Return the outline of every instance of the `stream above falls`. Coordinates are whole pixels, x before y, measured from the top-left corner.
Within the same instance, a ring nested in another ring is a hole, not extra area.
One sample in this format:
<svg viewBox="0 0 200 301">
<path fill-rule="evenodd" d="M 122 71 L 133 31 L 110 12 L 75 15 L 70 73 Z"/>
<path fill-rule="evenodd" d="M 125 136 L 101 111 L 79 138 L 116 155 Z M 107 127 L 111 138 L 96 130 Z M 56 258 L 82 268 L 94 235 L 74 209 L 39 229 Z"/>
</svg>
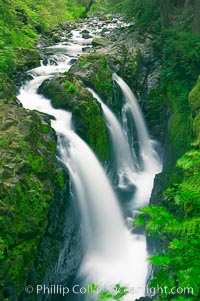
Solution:
<svg viewBox="0 0 200 301">
<path fill-rule="evenodd" d="M 107 24 L 95 18 L 89 18 L 81 28 L 74 28 L 69 38 L 64 30 L 60 42 L 43 49 L 46 57 L 37 68 L 28 71 L 32 79 L 23 85 L 19 92 L 18 98 L 25 109 L 36 110 L 51 116 L 51 125 L 57 135 L 58 160 L 65 169 L 69 172 L 71 181 L 71 193 L 74 205 L 80 212 L 82 226 L 83 258 L 80 268 L 76 276 L 77 282 L 84 286 L 96 282 L 100 287 L 109 289 L 117 284 L 131 288 L 135 288 L 134 293 L 129 292 L 122 300 L 132 301 L 146 295 L 146 284 L 149 274 L 148 254 L 145 233 L 137 234 L 133 233 L 133 220 L 138 213 L 138 209 L 148 205 L 153 185 L 154 178 L 157 173 L 161 172 L 162 166 L 159 156 L 155 149 L 156 142 L 150 139 L 141 110 L 134 95 L 122 78 L 114 74 L 113 79 L 118 85 L 122 92 L 124 105 L 126 109 L 125 117 L 129 118 L 136 126 L 139 148 L 139 156 L 137 156 L 132 144 L 132 138 L 126 125 L 130 123 L 125 124 L 122 119 L 115 115 L 94 90 L 88 89 L 93 96 L 101 106 L 110 137 L 110 146 L 113 150 L 113 168 L 116 172 L 118 181 L 113 184 L 113 179 L 107 175 L 105 169 L 87 143 L 80 138 L 74 130 L 71 112 L 53 107 L 51 101 L 38 93 L 38 89 L 42 83 L 58 74 L 67 72 L 71 67 L 85 51 L 90 52 L 93 38 L 101 36 L 102 31 L 107 30 L 107 34 L 117 27 L 124 27 L 129 26 L 120 20 L 114 19 L 113 23 Z M 125 191 L 132 190 L 132 195 L 128 205 L 129 215 L 123 209 L 124 205 L 123 194 L 116 194 L 117 189 Z M 86 297 L 76 296 L 67 296 L 61 300 L 78 300 Z M 62 257 L 57 268 L 62 270 Z M 83 31 L 88 31 L 88 36 L 84 38 Z M 89 296 L 90 300 L 95 300 L 95 296 Z"/>
</svg>

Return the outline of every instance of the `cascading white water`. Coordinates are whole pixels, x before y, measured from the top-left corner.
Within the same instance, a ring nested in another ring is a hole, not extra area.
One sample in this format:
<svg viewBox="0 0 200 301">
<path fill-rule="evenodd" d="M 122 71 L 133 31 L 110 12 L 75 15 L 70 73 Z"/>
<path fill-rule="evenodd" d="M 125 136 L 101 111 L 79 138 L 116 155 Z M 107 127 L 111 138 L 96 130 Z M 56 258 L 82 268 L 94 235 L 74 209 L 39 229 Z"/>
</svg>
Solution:
<svg viewBox="0 0 200 301">
<path fill-rule="evenodd" d="M 144 288 L 145 284 L 144 271 L 146 274 L 147 268 L 146 259 L 146 246 L 145 237 L 131 236 L 128 230 L 125 226 L 123 218 L 119 208 L 118 202 L 115 196 L 105 173 L 95 156 L 84 141 L 78 137 L 73 131 L 66 131 L 62 134 L 66 139 L 60 138 L 59 141 L 60 157 L 62 161 L 67 167 L 70 172 L 76 196 L 83 219 L 83 234 L 85 249 L 85 256 L 80 270 L 80 274 L 84 279 L 84 283 L 90 283 L 94 282 L 106 287 L 120 283 L 123 285 L 133 285 Z M 137 268 L 137 273 L 134 272 Z"/>
<path fill-rule="evenodd" d="M 80 275 L 84 276 L 86 282 L 90 283 L 95 281 L 103 286 L 114 285 L 117 283 L 124 285 L 133 285 L 144 289 L 145 285 L 145 275 L 147 271 L 146 256 L 146 243 L 144 237 L 138 238 L 131 235 L 125 226 L 123 218 L 119 208 L 118 202 L 107 177 L 103 169 L 95 156 L 86 143 L 82 140 L 72 131 L 71 122 L 71 113 L 61 110 L 54 109 L 51 105 L 49 100 L 36 93 L 39 86 L 48 76 L 39 76 L 34 78 L 28 84 L 21 88 L 18 98 L 25 108 L 33 110 L 35 109 L 55 117 L 51 122 L 52 126 L 56 131 L 59 138 L 58 142 L 60 157 L 63 163 L 69 170 L 83 219 L 83 230 L 86 250 L 86 254 L 81 267 Z M 40 68 L 41 74 L 44 74 L 44 69 L 49 67 L 41 66 Z M 134 297 L 143 295 L 144 291 L 140 290 L 139 295 L 134 295 Z M 136 242 L 139 247 L 135 248 Z M 137 269 L 137 274 L 134 270 Z"/>
<path fill-rule="evenodd" d="M 87 249 L 90 250 L 101 253 L 112 253 L 113 248 L 120 248 L 121 243 L 120 240 L 124 238 L 125 227 L 120 209 L 116 198 L 106 175 L 103 169 L 95 156 L 87 144 L 72 131 L 66 129 L 61 132 L 62 134 L 68 140 L 59 139 L 59 146 L 60 158 L 70 171 L 70 174 L 72 178 L 79 205 L 83 214 L 83 221 L 84 241 L 86 239 Z M 58 128 L 55 121 L 52 125 L 57 131 L 57 133 L 61 133 L 60 125 Z M 110 240 L 112 236 L 112 247 L 110 250 Z M 118 232 L 119 236 L 115 235 L 116 231 Z"/>
<path fill-rule="evenodd" d="M 162 166 L 160 159 L 157 153 L 154 148 L 155 141 L 152 141 L 149 137 L 148 133 L 142 113 L 137 101 L 133 93 L 127 84 L 117 74 L 113 74 L 113 78 L 117 83 L 120 87 L 126 101 L 123 114 L 124 116 L 128 108 L 129 112 L 130 110 L 137 132 L 138 140 L 140 149 L 139 151 L 142 161 L 142 165 L 138 173 L 136 183 L 136 191 L 133 202 L 133 208 L 137 209 L 148 205 L 150 199 L 152 188 L 153 188 L 154 178 L 157 173 L 161 172 Z M 123 118 L 124 125 L 127 127 L 126 118 Z"/>
<path fill-rule="evenodd" d="M 87 44 L 91 42 L 81 38 L 80 31 L 72 31 L 72 37 L 69 43 L 61 43 L 48 49 L 56 53 L 49 59 L 47 65 L 41 62 L 41 66 L 30 71 L 33 79 L 20 89 L 19 99 L 25 108 L 40 111 L 55 117 L 51 124 L 58 136 L 58 140 L 59 158 L 69 171 L 73 185 L 73 189 L 81 212 L 83 224 L 83 238 L 85 251 L 85 255 L 79 273 L 86 283 L 90 283 L 95 282 L 105 287 L 111 285 L 113 286 L 118 283 L 129 287 L 135 288 L 134 294 L 128 294 L 125 300 L 130 301 L 145 295 L 145 286 L 148 267 L 147 261 L 146 240 L 145 235 L 141 235 L 131 234 L 126 227 L 119 206 L 118 201 L 114 193 L 107 177 L 101 165 L 87 144 L 74 133 L 72 129 L 71 118 L 71 113 L 61 110 L 53 108 L 49 100 L 37 94 L 37 89 L 45 79 L 53 76 L 59 72 L 65 72 L 71 67 L 71 60 L 76 58 L 82 51 L 83 43 Z M 121 126 L 115 116 L 102 102 L 95 93 L 91 91 L 96 99 L 101 103 L 109 128 L 113 128 L 112 133 L 113 137 L 112 141 L 118 164 L 119 171 L 123 173 L 127 173 L 131 180 L 136 183 L 137 189 L 136 195 L 134 199 L 138 204 L 137 208 L 142 206 L 145 198 L 145 204 L 151 192 L 155 170 L 147 168 L 147 163 L 145 163 L 146 171 L 138 174 L 134 168 L 134 164 L 131 154 L 131 150 L 128 144 L 126 134 L 122 131 Z M 141 152 L 144 152 L 143 158 L 148 155 L 151 161 L 152 150 L 150 141 L 145 128 L 144 121 L 140 118 L 134 122 L 138 122 L 138 131 L 141 124 L 142 130 L 146 136 L 138 133 L 141 146 Z M 118 82 L 126 92 L 127 99 L 132 95 L 122 80 L 116 77 Z M 146 139 L 148 148 L 145 151 Z M 145 195 L 142 195 L 142 191 L 145 191 Z M 133 102 L 129 100 L 130 106 Z M 152 185 L 146 186 L 147 183 Z"/>
<path fill-rule="evenodd" d="M 110 135 L 113 149 L 115 164 L 117 169 L 118 177 L 118 187 L 122 188 L 126 188 L 129 184 L 135 184 L 137 172 L 136 174 L 136 157 L 134 163 L 134 154 L 129 145 L 127 135 L 123 130 L 120 123 L 108 106 L 104 104 L 104 103 L 95 91 L 90 88 L 87 89 L 92 93 L 93 96 L 101 105 L 106 122 Z"/>
<path fill-rule="evenodd" d="M 160 160 L 157 153 L 154 149 L 153 144 L 154 143 L 149 137 L 148 133 L 142 113 L 137 101 L 133 93 L 129 87 L 123 80 L 123 79 L 116 74 L 113 74 L 113 78 L 117 83 L 120 87 L 124 96 L 127 106 L 128 104 L 127 108 L 129 108 L 133 118 L 137 131 L 138 139 L 140 147 L 140 153 L 143 163 L 143 165 L 144 171 L 148 171 L 157 173 L 161 171 L 161 165 Z"/>
</svg>

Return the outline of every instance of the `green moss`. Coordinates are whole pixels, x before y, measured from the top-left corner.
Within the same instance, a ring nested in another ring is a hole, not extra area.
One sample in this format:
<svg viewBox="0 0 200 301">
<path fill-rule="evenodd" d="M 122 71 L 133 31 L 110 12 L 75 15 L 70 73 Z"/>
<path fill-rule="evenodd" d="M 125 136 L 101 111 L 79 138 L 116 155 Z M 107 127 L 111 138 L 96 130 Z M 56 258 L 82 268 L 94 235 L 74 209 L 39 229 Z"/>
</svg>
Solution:
<svg viewBox="0 0 200 301">
<path fill-rule="evenodd" d="M 57 190 L 63 189 L 63 183 L 58 173 L 58 169 L 55 157 L 56 145 L 55 137 L 52 133 L 49 125 L 37 114 L 33 112 L 28 113 L 22 108 L 9 104 L 5 101 L 0 102 L 0 117 L 1 121 L 0 132 L 1 139 L 0 180 L 1 187 L 0 194 L 0 226 L 1 230 L 0 249 L 1 253 L 0 268 L 0 281 L 2 285 L 0 289 L 0 296 L 5 286 L 12 286 L 16 288 L 18 294 L 22 291 L 27 280 L 28 274 L 33 266 L 39 243 L 45 232 L 48 221 L 48 211 L 50 206 L 54 200 Z"/>
<path fill-rule="evenodd" d="M 199 114 L 194 118 L 193 125 L 193 133 L 197 144 L 200 146 L 200 114 Z"/>
<path fill-rule="evenodd" d="M 43 134 L 46 134 L 50 132 L 50 128 L 48 124 L 42 124 L 42 125 L 41 129 Z"/>
<path fill-rule="evenodd" d="M 168 99 L 171 107 L 171 111 L 172 111 L 170 120 L 169 125 L 169 132 L 170 142 L 172 146 L 172 158 L 171 158 L 173 163 L 188 150 L 189 150 L 191 144 L 192 132 L 192 125 L 191 112 L 189 106 L 188 99 L 187 97 L 181 101 L 180 100 L 179 95 L 178 95 L 174 92 L 173 88 L 174 87 L 169 84 L 167 88 L 168 92 L 167 93 Z"/>
<path fill-rule="evenodd" d="M 56 77 L 52 79 L 44 81 L 40 87 L 39 88 L 39 93 L 40 93 L 51 99 L 51 102 L 54 107 L 57 108 L 71 109 L 73 105 L 74 98 L 78 97 L 80 93 L 84 99 L 88 97 L 85 95 L 85 91 L 83 91 L 83 86 L 81 82 L 74 75 L 70 73 L 66 73 L 66 74 L 59 76 L 61 77 Z"/>
<path fill-rule="evenodd" d="M 78 134 L 82 138 L 86 141 L 97 155 L 102 161 L 108 161 L 109 157 L 108 136 L 104 120 L 102 115 L 101 108 L 97 101 L 93 99 L 93 97 L 79 77 L 69 72 L 66 73 L 58 77 L 48 80 L 41 85 L 39 91 L 49 98 L 50 98 L 52 103 L 54 107 L 59 108 L 63 108 L 72 111 L 72 118 L 75 129 Z M 98 75 L 99 88 L 106 93 L 112 94 L 112 84 L 109 82 L 104 82 L 103 80 L 105 75 L 103 71 L 101 71 L 105 69 L 105 65 L 100 71 Z M 96 86 L 98 82 L 94 81 L 94 85 Z M 42 165 L 37 164 L 42 169 Z M 95 60 L 95 57 L 92 57 L 92 60 Z M 108 72 L 107 68 L 104 72 Z"/>
<path fill-rule="evenodd" d="M 179 157 L 189 149 L 191 142 L 191 124 L 190 113 L 180 114 L 179 110 L 174 110 L 170 122 L 169 135 L 170 133 L 171 142 L 173 146 L 173 150 L 175 153 L 175 158 Z"/>
<path fill-rule="evenodd" d="M 100 38 L 94 38 L 92 41 L 92 45 L 95 46 L 102 46 L 103 47 L 109 44 L 110 41 L 109 40 L 107 37 L 102 37 Z"/>
<path fill-rule="evenodd" d="M 99 158 L 103 161 L 109 161 L 109 155 L 108 139 L 107 132 L 100 107 L 98 103 L 91 97 L 90 102 L 81 102 L 80 105 L 75 108 L 73 112 L 73 119 L 78 133 L 90 146 Z"/>
<path fill-rule="evenodd" d="M 190 92 L 194 85 L 199 73 L 200 64 L 198 54 L 200 50 L 199 37 L 183 31 L 179 29 L 175 29 L 163 32 L 162 39 L 163 46 L 162 51 L 163 69 L 161 75 L 161 85 L 164 91 L 166 92 L 172 113 L 170 123 L 170 136 L 172 144 L 174 158 L 173 163 L 190 148 L 192 136 L 192 119 L 191 108 L 188 99 L 189 92 L 190 94 L 190 102 L 193 108 L 192 111 L 198 110 L 198 97 L 199 85 L 197 85 L 191 93 Z"/>
<path fill-rule="evenodd" d="M 89 83 L 100 96 L 107 102 L 111 101 L 113 93 L 112 76 L 112 74 L 108 65 L 107 62 L 106 58 L 104 54 L 89 54 L 91 55 L 86 55 L 82 56 L 78 62 L 78 66 L 80 67 L 84 67 L 84 70 L 89 70 L 89 75 L 85 78 L 82 79 Z"/>
<path fill-rule="evenodd" d="M 78 61 L 78 66 L 83 67 L 87 64 L 87 60 L 88 56 L 87 55 L 84 55 L 80 56 L 80 57 Z"/>
<path fill-rule="evenodd" d="M 21 70 L 25 65 L 27 69 L 34 68 L 32 67 L 38 66 L 38 64 L 41 58 L 39 53 L 36 49 L 30 48 L 21 48 L 17 49 L 14 49 L 14 65 L 17 70 Z"/>
<path fill-rule="evenodd" d="M 63 170 L 61 170 L 57 175 L 57 179 L 59 183 L 61 190 L 64 191 L 65 185 L 65 175 Z"/>
<path fill-rule="evenodd" d="M 194 114 L 199 112 L 200 110 L 200 76 L 196 84 L 192 90 L 191 91 L 189 95 L 189 101 L 191 105 L 192 109 L 192 110 Z"/>
<path fill-rule="evenodd" d="M 196 84 L 189 94 L 189 102 L 191 106 L 194 120 L 193 121 L 193 136 L 199 146 L 200 144 L 200 78 L 199 78 Z"/>
<path fill-rule="evenodd" d="M 70 81 L 65 81 L 64 85 L 65 87 L 65 91 L 63 92 L 69 93 L 73 93 L 71 94 L 76 93 L 77 95 L 78 91 L 73 83 L 68 82 Z"/>
<path fill-rule="evenodd" d="M 139 91 L 143 90 L 142 89 L 142 84 L 138 82 L 138 74 L 141 70 L 142 67 L 143 69 L 143 60 L 141 52 L 141 50 L 133 47 L 132 48 L 126 47 L 125 48 L 123 44 L 120 49 L 121 55 L 120 60 L 117 59 L 116 62 L 115 61 L 115 56 L 113 61 L 120 66 L 118 74 L 127 82 L 129 86 L 133 88 L 134 86 L 134 90 Z M 112 57 L 112 52 L 111 55 Z M 117 54 L 116 57 L 117 58 Z"/>
</svg>

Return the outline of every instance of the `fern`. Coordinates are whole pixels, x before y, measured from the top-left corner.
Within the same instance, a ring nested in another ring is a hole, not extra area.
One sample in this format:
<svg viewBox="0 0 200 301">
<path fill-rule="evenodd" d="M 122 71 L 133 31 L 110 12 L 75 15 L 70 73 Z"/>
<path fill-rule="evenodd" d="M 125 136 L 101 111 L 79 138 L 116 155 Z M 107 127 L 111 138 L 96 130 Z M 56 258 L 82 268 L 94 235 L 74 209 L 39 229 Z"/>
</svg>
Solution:
<svg viewBox="0 0 200 301">
<path fill-rule="evenodd" d="M 200 228 L 200 218 L 197 217 L 190 220 L 188 220 L 180 224 L 179 225 L 179 226 L 173 229 L 174 234 L 179 235 L 187 235 L 192 236 L 200 234 L 199 232 Z"/>
</svg>

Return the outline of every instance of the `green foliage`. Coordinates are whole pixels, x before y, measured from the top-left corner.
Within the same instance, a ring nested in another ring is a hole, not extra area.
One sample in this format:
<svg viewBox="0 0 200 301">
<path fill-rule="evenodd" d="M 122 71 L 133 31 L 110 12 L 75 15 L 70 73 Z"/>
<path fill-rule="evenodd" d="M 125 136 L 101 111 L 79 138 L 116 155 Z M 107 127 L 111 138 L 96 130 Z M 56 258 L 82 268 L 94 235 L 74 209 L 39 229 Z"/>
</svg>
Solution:
<svg viewBox="0 0 200 301">
<path fill-rule="evenodd" d="M 66 87 L 65 92 L 68 93 L 78 93 L 78 91 L 73 83 L 71 83 L 68 81 L 67 81 L 64 83 L 65 89 Z"/>
<path fill-rule="evenodd" d="M 8 78 L 12 79 L 12 74 L 16 64 L 16 60 L 20 61 L 22 57 L 20 56 L 15 56 L 15 49 L 22 48 L 33 48 L 36 42 L 39 38 L 41 34 L 48 33 L 50 29 L 58 25 L 68 19 L 74 19 L 79 17 L 83 10 L 83 9 L 77 1 L 61 0 L 54 1 L 48 0 L 41 1 L 37 0 L 6 0 L 8 1 L 0 0 L 0 85 L 1 91 L 6 92 L 8 85 L 6 82 Z"/>
<path fill-rule="evenodd" d="M 146 223 L 146 230 L 149 236 L 157 237 L 162 230 L 162 234 L 165 235 L 165 239 L 167 234 L 168 235 L 169 235 L 171 231 L 171 226 L 177 224 L 177 222 L 173 217 L 173 216 L 168 210 L 161 206 L 155 206 L 151 205 L 153 206 L 143 208 L 140 210 L 142 214 L 140 215 L 139 216 L 135 223 L 137 226 Z"/>
<path fill-rule="evenodd" d="M 107 5 L 107 3 L 108 5 L 107 0 L 95 0 L 95 1 L 90 10 L 91 13 L 107 12 L 108 10 Z"/>
<path fill-rule="evenodd" d="M 157 31 L 160 27 L 160 21 L 159 0 L 122 0 L 116 1 L 112 0 L 108 0 L 109 6 L 109 8 L 116 12 L 124 13 L 127 19 L 130 20 L 134 20 L 134 27 L 140 27 L 140 30 L 143 26 L 150 27 L 153 31 L 154 27 Z"/>
<path fill-rule="evenodd" d="M 193 138 L 195 139 L 194 144 L 197 145 L 195 146 L 200 145 L 200 77 L 199 77 L 196 84 L 191 91 L 189 95 L 189 102 L 191 106 L 192 111 L 192 115 L 194 119 L 193 124 Z"/>
<path fill-rule="evenodd" d="M 143 208 L 136 224 L 145 223 L 147 234 L 155 238 L 159 238 L 162 250 L 159 254 L 150 257 L 150 260 L 154 265 L 160 268 L 155 274 L 154 278 L 151 282 L 151 287 L 161 287 L 168 286 L 169 288 L 176 287 L 184 288 L 189 287 L 193 289 L 193 295 L 192 292 L 182 296 L 182 300 L 199 300 L 200 293 L 199 290 L 200 280 L 199 276 L 200 272 L 199 264 L 200 230 L 200 190 L 199 186 L 200 180 L 200 150 L 193 149 L 187 153 L 178 160 L 177 165 L 183 172 L 183 177 L 177 182 L 172 182 L 170 187 L 165 191 L 165 199 L 166 207 L 162 206 L 151 206 L 148 208 Z M 158 300 L 169 300 L 167 295 L 158 294 Z M 173 296 L 172 300 L 177 300 L 178 294 Z"/>
<path fill-rule="evenodd" d="M 110 299 L 115 300 L 123 300 L 123 297 L 127 295 L 127 289 L 125 287 L 121 287 L 118 283 L 114 288 L 113 291 L 115 291 L 114 293 L 109 291 L 106 291 L 106 290 L 101 293 L 98 299 L 99 301 L 102 300 L 106 300 Z"/>
<path fill-rule="evenodd" d="M 173 92 L 179 96 L 179 102 L 184 101 L 188 96 L 189 92 L 193 86 L 199 74 L 200 63 L 199 58 L 200 47 L 199 36 L 186 32 L 175 29 L 171 30 L 165 31 L 162 36 L 163 47 L 162 52 L 163 64 L 164 62 L 162 76 L 163 82 L 163 86 L 167 87 L 169 83 L 173 81 Z"/>
<path fill-rule="evenodd" d="M 192 170 L 196 169 L 196 167 L 200 166 L 200 154 L 198 150 L 194 149 L 188 152 L 182 157 L 177 161 L 177 166 L 185 170 L 188 170 L 190 172 Z"/>
<path fill-rule="evenodd" d="M 119 283 L 114 286 L 113 287 L 109 286 L 109 290 L 105 288 L 105 289 L 102 290 L 100 285 L 98 285 L 94 283 L 93 283 L 88 286 L 87 284 L 87 287 L 89 287 L 88 296 L 91 292 L 92 294 L 96 293 L 97 295 L 98 296 L 94 299 L 99 301 L 104 300 L 115 300 L 122 301 L 124 296 L 126 296 L 128 292 L 127 288 L 126 287 L 122 287 Z M 93 301 L 88 299 L 89 297 L 85 300 L 89 301 Z"/>
<path fill-rule="evenodd" d="M 6 249 L 6 245 L 4 239 L 3 241 L 2 237 L 0 237 L 0 261 L 4 259 L 4 250 Z M 0 217 L 1 219 L 3 218 L 1 217 Z"/>
<path fill-rule="evenodd" d="M 199 57 L 200 48 L 199 37 L 198 35 L 193 35 L 190 33 L 182 31 L 178 29 L 172 29 L 174 30 L 163 31 L 160 43 L 163 45 L 162 50 L 162 54 L 163 68 L 161 74 L 161 86 L 167 96 L 173 112 L 170 124 L 170 129 L 169 129 L 171 141 L 173 146 L 173 163 L 188 150 L 189 150 L 191 142 L 192 130 L 191 109 L 188 100 L 188 96 L 190 91 L 194 85 L 199 73 L 200 64 Z"/>
</svg>

